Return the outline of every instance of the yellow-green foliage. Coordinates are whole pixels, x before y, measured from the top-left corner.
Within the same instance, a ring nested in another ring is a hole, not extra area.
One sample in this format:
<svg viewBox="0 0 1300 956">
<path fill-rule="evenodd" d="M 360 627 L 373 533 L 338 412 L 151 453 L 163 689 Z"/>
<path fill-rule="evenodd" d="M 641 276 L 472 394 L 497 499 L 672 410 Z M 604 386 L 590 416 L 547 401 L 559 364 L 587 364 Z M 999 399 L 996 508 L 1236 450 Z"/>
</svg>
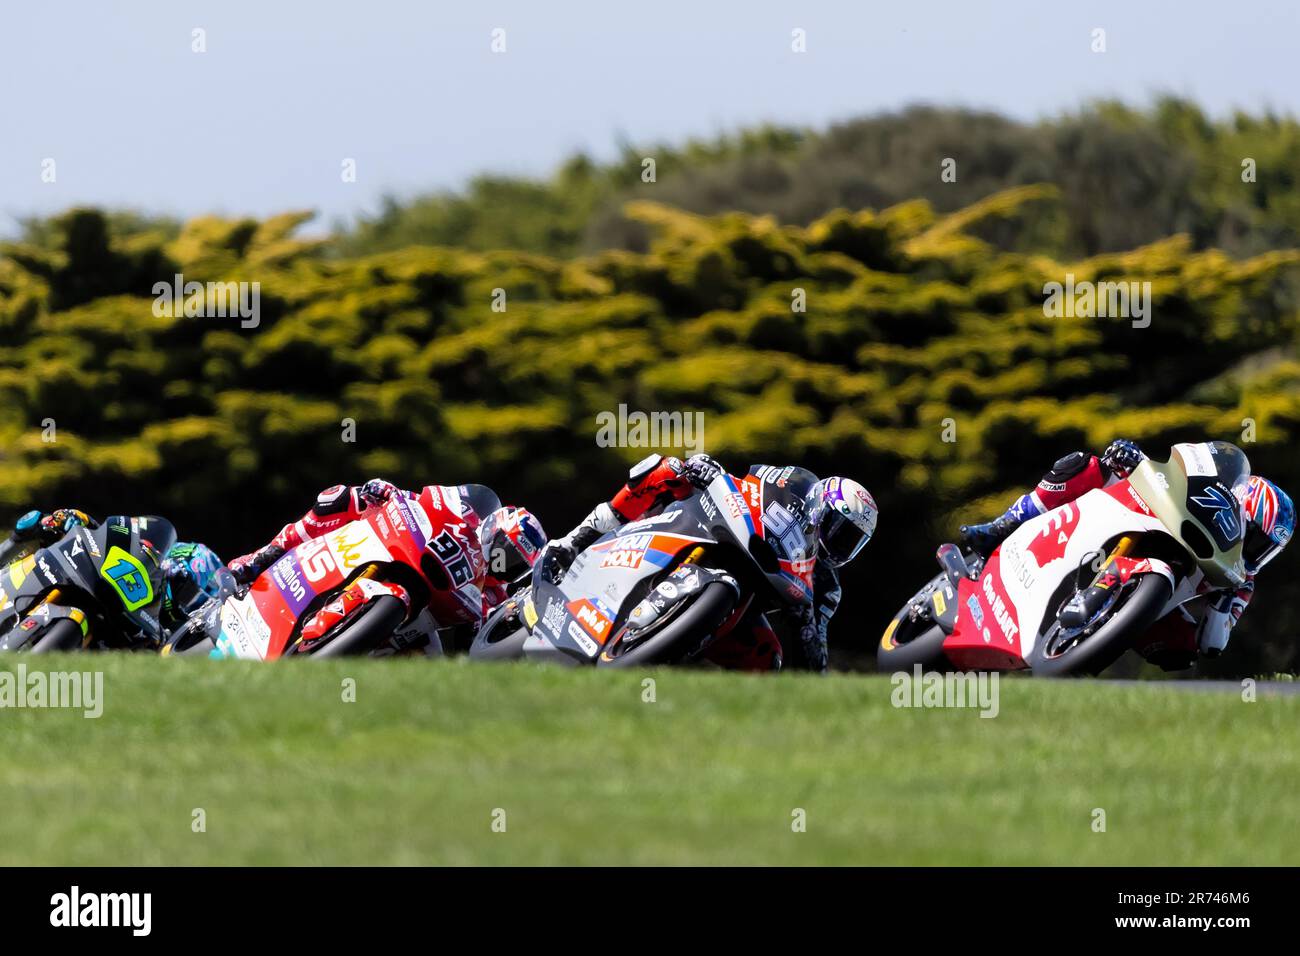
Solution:
<svg viewBox="0 0 1300 956">
<path fill-rule="evenodd" d="M 1059 455 L 1126 435 L 1159 452 L 1175 440 L 1240 437 L 1254 423 L 1247 451 L 1260 469 L 1300 490 L 1300 363 L 1292 249 L 1238 261 L 1175 237 L 1132 251 L 1075 262 L 998 251 L 966 230 L 989 221 L 1033 217 L 1055 201 L 1049 188 L 1022 187 L 943 217 L 919 200 L 878 212 L 838 210 L 804 228 L 734 213 L 711 219 L 643 202 L 626 211 L 655 232 L 648 254 L 614 251 L 564 262 L 532 254 L 413 247 L 351 260 L 327 259 L 291 235 L 302 215 L 259 221 L 194 220 L 173 239 L 146 233 L 118 240 L 98 212 L 78 210 L 60 220 L 64 240 L 46 249 L 10 247 L 0 262 L 0 503 L 9 511 L 74 503 L 98 511 L 160 511 L 226 550 L 251 548 L 305 508 L 320 487 L 381 472 L 404 485 L 480 480 L 532 508 L 557 532 L 617 487 L 624 466 L 649 450 L 597 447 L 597 414 L 618 410 L 704 412 L 705 447 L 737 471 L 755 461 L 798 461 L 819 472 L 855 475 L 875 491 L 883 510 L 871 580 L 885 616 L 932 569 L 926 555 L 957 516 L 978 514 L 1032 481 Z M 261 325 L 243 330 L 237 318 L 155 317 L 151 288 L 178 272 L 188 280 L 260 282 Z M 1050 318 L 1043 313 L 1044 282 L 1063 282 L 1068 272 L 1078 280 L 1151 282 L 1153 302 L 1149 328 L 1118 318 Z"/>
</svg>

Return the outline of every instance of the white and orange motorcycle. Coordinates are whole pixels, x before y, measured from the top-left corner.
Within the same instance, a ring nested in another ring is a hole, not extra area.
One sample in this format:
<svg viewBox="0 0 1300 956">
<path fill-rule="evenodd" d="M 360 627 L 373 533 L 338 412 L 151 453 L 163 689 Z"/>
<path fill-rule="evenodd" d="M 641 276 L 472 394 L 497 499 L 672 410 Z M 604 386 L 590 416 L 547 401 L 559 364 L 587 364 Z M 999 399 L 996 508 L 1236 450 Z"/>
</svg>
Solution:
<svg viewBox="0 0 1300 956">
<path fill-rule="evenodd" d="M 1238 496 L 1250 475 L 1250 464 L 1240 448 L 1225 442 L 1175 444 L 1168 461 L 1145 460 L 1125 479 L 1022 523 L 985 561 L 948 543 L 936 552 L 942 571 L 913 597 L 888 624 L 877 653 L 878 667 L 885 671 L 947 665 L 962 670 L 1023 670 L 1046 676 L 1101 672 L 1134 645 L 1154 622 L 1212 590 L 1239 586 L 1246 580 L 1241 551 L 1246 525 Z"/>
</svg>

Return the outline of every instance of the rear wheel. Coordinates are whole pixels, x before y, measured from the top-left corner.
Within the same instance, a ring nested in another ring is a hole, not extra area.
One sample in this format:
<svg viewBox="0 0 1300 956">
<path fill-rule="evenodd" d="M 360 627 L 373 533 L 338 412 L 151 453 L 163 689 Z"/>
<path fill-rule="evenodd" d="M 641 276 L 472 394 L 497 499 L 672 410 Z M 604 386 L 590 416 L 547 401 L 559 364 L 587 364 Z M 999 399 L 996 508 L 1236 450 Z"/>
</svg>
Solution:
<svg viewBox="0 0 1300 956">
<path fill-rule="evenodd" d="M 715 581 L 706 585 L 697 598 L 656 632 L 624 649 L 624 641 L 620 640 L 613 648 L 601 652 L 596 665 L 606 667 L 627 667 L 683 663 L 698 657 L 716 630 L 733 610 L 737 600 L 736 592 L 730 585 L 720 581 Z"/>
<path fill-rule="evenodd" d="M 32 654 L 72 651 L 81 649 L 84 635 L 79 624 L 67 618 L 62 618 L 50 625 L 30 649 Z"/>
<path fill-rule="evenodd" d="M 1128 593 L 1119 595 L 1110 614 L 1092 633 L 1075 636 L 1064 630 L 1058 620 L 1054 620 L 1036 642 L 1027 659 L 1033 674 L 1039 676 L 1065 676 L 1073 674 L 1097 674 L 1113 663 L 1156 621 L 1172 595 L 1172 587 L 1164 577 L 1158 574 L 1142 574 L 1136 584 L 1128 586 Z"/>
<path fill-rule="evenodd" d="M 406 617 L 406 607 L 397 597 L 386 595 L 367 603 L 363 609 L 343 624 L 331 639 L 318 649 L 310 652 L 311 657 L 334 657 L 365 654 L 374 649 L 390 638 Z"/>
</svg>

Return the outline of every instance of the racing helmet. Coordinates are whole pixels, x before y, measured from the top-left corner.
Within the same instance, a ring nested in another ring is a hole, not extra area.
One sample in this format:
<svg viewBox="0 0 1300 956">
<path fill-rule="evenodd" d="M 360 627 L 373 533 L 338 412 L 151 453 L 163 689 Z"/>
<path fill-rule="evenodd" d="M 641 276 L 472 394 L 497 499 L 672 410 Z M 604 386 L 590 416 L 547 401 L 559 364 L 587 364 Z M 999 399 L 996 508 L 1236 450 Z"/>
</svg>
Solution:
<svg viewBox="0 0 1300 956">
<path fill-rule="evenodd" d="M 835 567 L 841 567 L 854 558 L 872 537 L 877 523 L 878 509 L 874 499 L 865 487 L 853 480 L 839 477 L 833 477 L 817 481 L 808 492 L 805 499 L 809 523 L 817 538 L 821 555 Z"/>
<path fill-rule="evenodd" d="M 1246 535 L 1243 544 L 1243 558 L 1247 572 L 1253 575 L 1274 558 L 1286 547 L 1295 530 L 1296 512 L 1291 498 L 1273 482 L 1258 475 L 1251 475 L 1240 498 L 1247 521 Z"/>
<path fill-rule="evenodd" d="M 540 522 L 528 509 L 512 506 L 503 506 L 491 512 L 479 527 L 478 533 L 484 559 L 489 575 L 503 581 L 515 581 L 531 569 L 548 540 Z"/>
</svg>

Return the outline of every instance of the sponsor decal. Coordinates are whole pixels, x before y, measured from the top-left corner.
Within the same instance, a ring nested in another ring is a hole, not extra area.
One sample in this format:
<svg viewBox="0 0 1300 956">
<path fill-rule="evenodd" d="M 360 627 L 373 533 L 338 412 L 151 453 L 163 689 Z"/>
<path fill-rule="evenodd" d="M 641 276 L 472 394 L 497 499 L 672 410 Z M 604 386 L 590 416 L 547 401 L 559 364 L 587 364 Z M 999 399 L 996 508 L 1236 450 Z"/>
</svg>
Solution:
<svg viewBox="0 0 1300 956">
<path fill-rule="evenodd" d="M 1217 470 L 1211 454 L 1211 448 L 1204 444 L 1183 443 L 1174 446 L 1175 450 L 1179 452 L 1187 474 L 1194 477 L 1213 477 L 1217 475 Z"/>
<path fill-rule="evenodd" d="M 541 626 L 556 638 L 561 636 L 561 627 L 565 618 L 565 610 L 563 605 L 558 601 L 552 598 L 548 600 L 545 612 L 540 622 Z"/>
<path fill-rule="evenodd" d="M 1002 552 L 1005 563 L 1011 572 L 1011 578 L 1021 587 L 1027 591 L 1032 591 L 1036 583 L 1036 578 L 1026 558 L 1025 554 L 1020 548 L 1004 546 Z"/>
<path fill-rule="evenodd" d="M 117 546 L 113 546 L 109 550 L 100 572 L 101 576 L 116 590 L 127 611 L 135 611 L 151 603 L 154 597 L 153 586 L 148 574 L 142 563 L 135 557 Z"/>
<path fill-rule="evenodd" d="M 1140 511 L 1149 516 L 1153 513 L 1148 505 L 1131 485 L 1126 484 L 1125 487 L 1130 498 Z"/>
<path fill-rule="evenodd" d="M 648 533 L 623 535 L 610 542 L 610 549 L 603 557 L 600 567 L 604 568 L 608 567 L 630 569 L 638 569 L 645 554 L 653 539 L 653 535 Z"/>
<path fill-rule="evenodd" d="M 585 633 L 578 626 L 576 622 L 570 621 L 568 627 L 568 634 L 588 656 L 593 656 L 598 652 L 599 648 L 597 644 Z"/>
<path fill-rule="evenodd" d="M 364 529 L 356 530 L 346 528 L 331 535 L 331 540 L 341 568 L 346 571 L 350 571 L 361 565 L 363 558 L 363 549 L 369 539 Z"/>
<path fill-rule="evenodd" d="M 939 591 L 935 591 L 932 599 L 934 608 L 936 615 L 941 616 L 946 612 L 947 604 L 943 593 Z"/>
<path fill-rule="evenodd" d="M 1070 537 L 1076 528 L 1079 520 L 1079 511 L 1071 502 L 1049 514 L 1046 526 L 1026 549 L 1035 559 L 1039 567 L 1043 568 L 1052 562 L 1063 557 Z"/>
<path fill-rule="evenodd" d="M 612 622 L 602 611 L 586 599 L 569 602 L 568 610 L 585 631 L 602 644 L 608 636 Z"/>
<path fill-rule="evenodd" d="M 1008 643 L 1014 646 L 1015 638 L 1018 633 L 1018 625 L 1011 607 L 994 585 L 992 573 L 986 573 L 983 578 L 982 587 L 984 595 L 992 612 L 995 622 Z"/>
<path fill-rule="evenodd" d="M 625 549 L 620 549 L 606 554 L 600 565 L 601 568 L 621 568 L 631 570 L 639 569 L 644 553 L 644 549 L 631 550 Z"/>
<path fill-rule="evenodd" d="M 656 525 L 673 521 L 679 517 L 682 511 L 678 508 L 670 511 L 666 511 L 659 515 L 642 519 L 632 524 L 626 525 L 621 535 L 637 532 Z"/>
<path fill-rule="evenodd" d="M 1237 516 L 1239 509 L 1237 499 L 1230 493 L 1225 493 L 1218 485 L 1209 485 L 1199 494 L 1189 496 L 1189 501 L 1198 506 L 1212 512 L 1211 521 L 1223 534 L 1230 541 L 1236 537 L 1240 529 Z"/>
<path fill-rule="evenodd" d="M 396 500 L 392 500 L 387 506 L 385 510 L 396 532 L 406 532 L 408 525 L 404 512 Z"/>
<path fill-rule="evenodd" d="M 275 563 L 271 569 L 271 579 L 296 617 L 301 614 L 316 592 L 308 588 L 302 579 L 296 557 L 291 553 Z"/>
<path fill-rule="evenodd" d="M 295 552 L 305 577 L 308 581 L 313 583 L 320 582 L 333 572 L 337 571 L 334 557 L 329 548 L 328 538 L 317 538 L 309 541 L 300 546 Z"/>
<path fill-rule="evenodd" d="M 971 594 L 967 601 L 967 607 L 977 627 L 982 627 L 984 620 L 984 612 L 976 594 Z M 987 636 L 987 629 L 985 633 Z"/>
<path fill-rule="evenodd" d="M 717 506 L 710 493 L 705 493 L 700 495 L 699 502 L 701 508 L 710 520 L 716 520 L 718 513 Z"/>
</svg>

